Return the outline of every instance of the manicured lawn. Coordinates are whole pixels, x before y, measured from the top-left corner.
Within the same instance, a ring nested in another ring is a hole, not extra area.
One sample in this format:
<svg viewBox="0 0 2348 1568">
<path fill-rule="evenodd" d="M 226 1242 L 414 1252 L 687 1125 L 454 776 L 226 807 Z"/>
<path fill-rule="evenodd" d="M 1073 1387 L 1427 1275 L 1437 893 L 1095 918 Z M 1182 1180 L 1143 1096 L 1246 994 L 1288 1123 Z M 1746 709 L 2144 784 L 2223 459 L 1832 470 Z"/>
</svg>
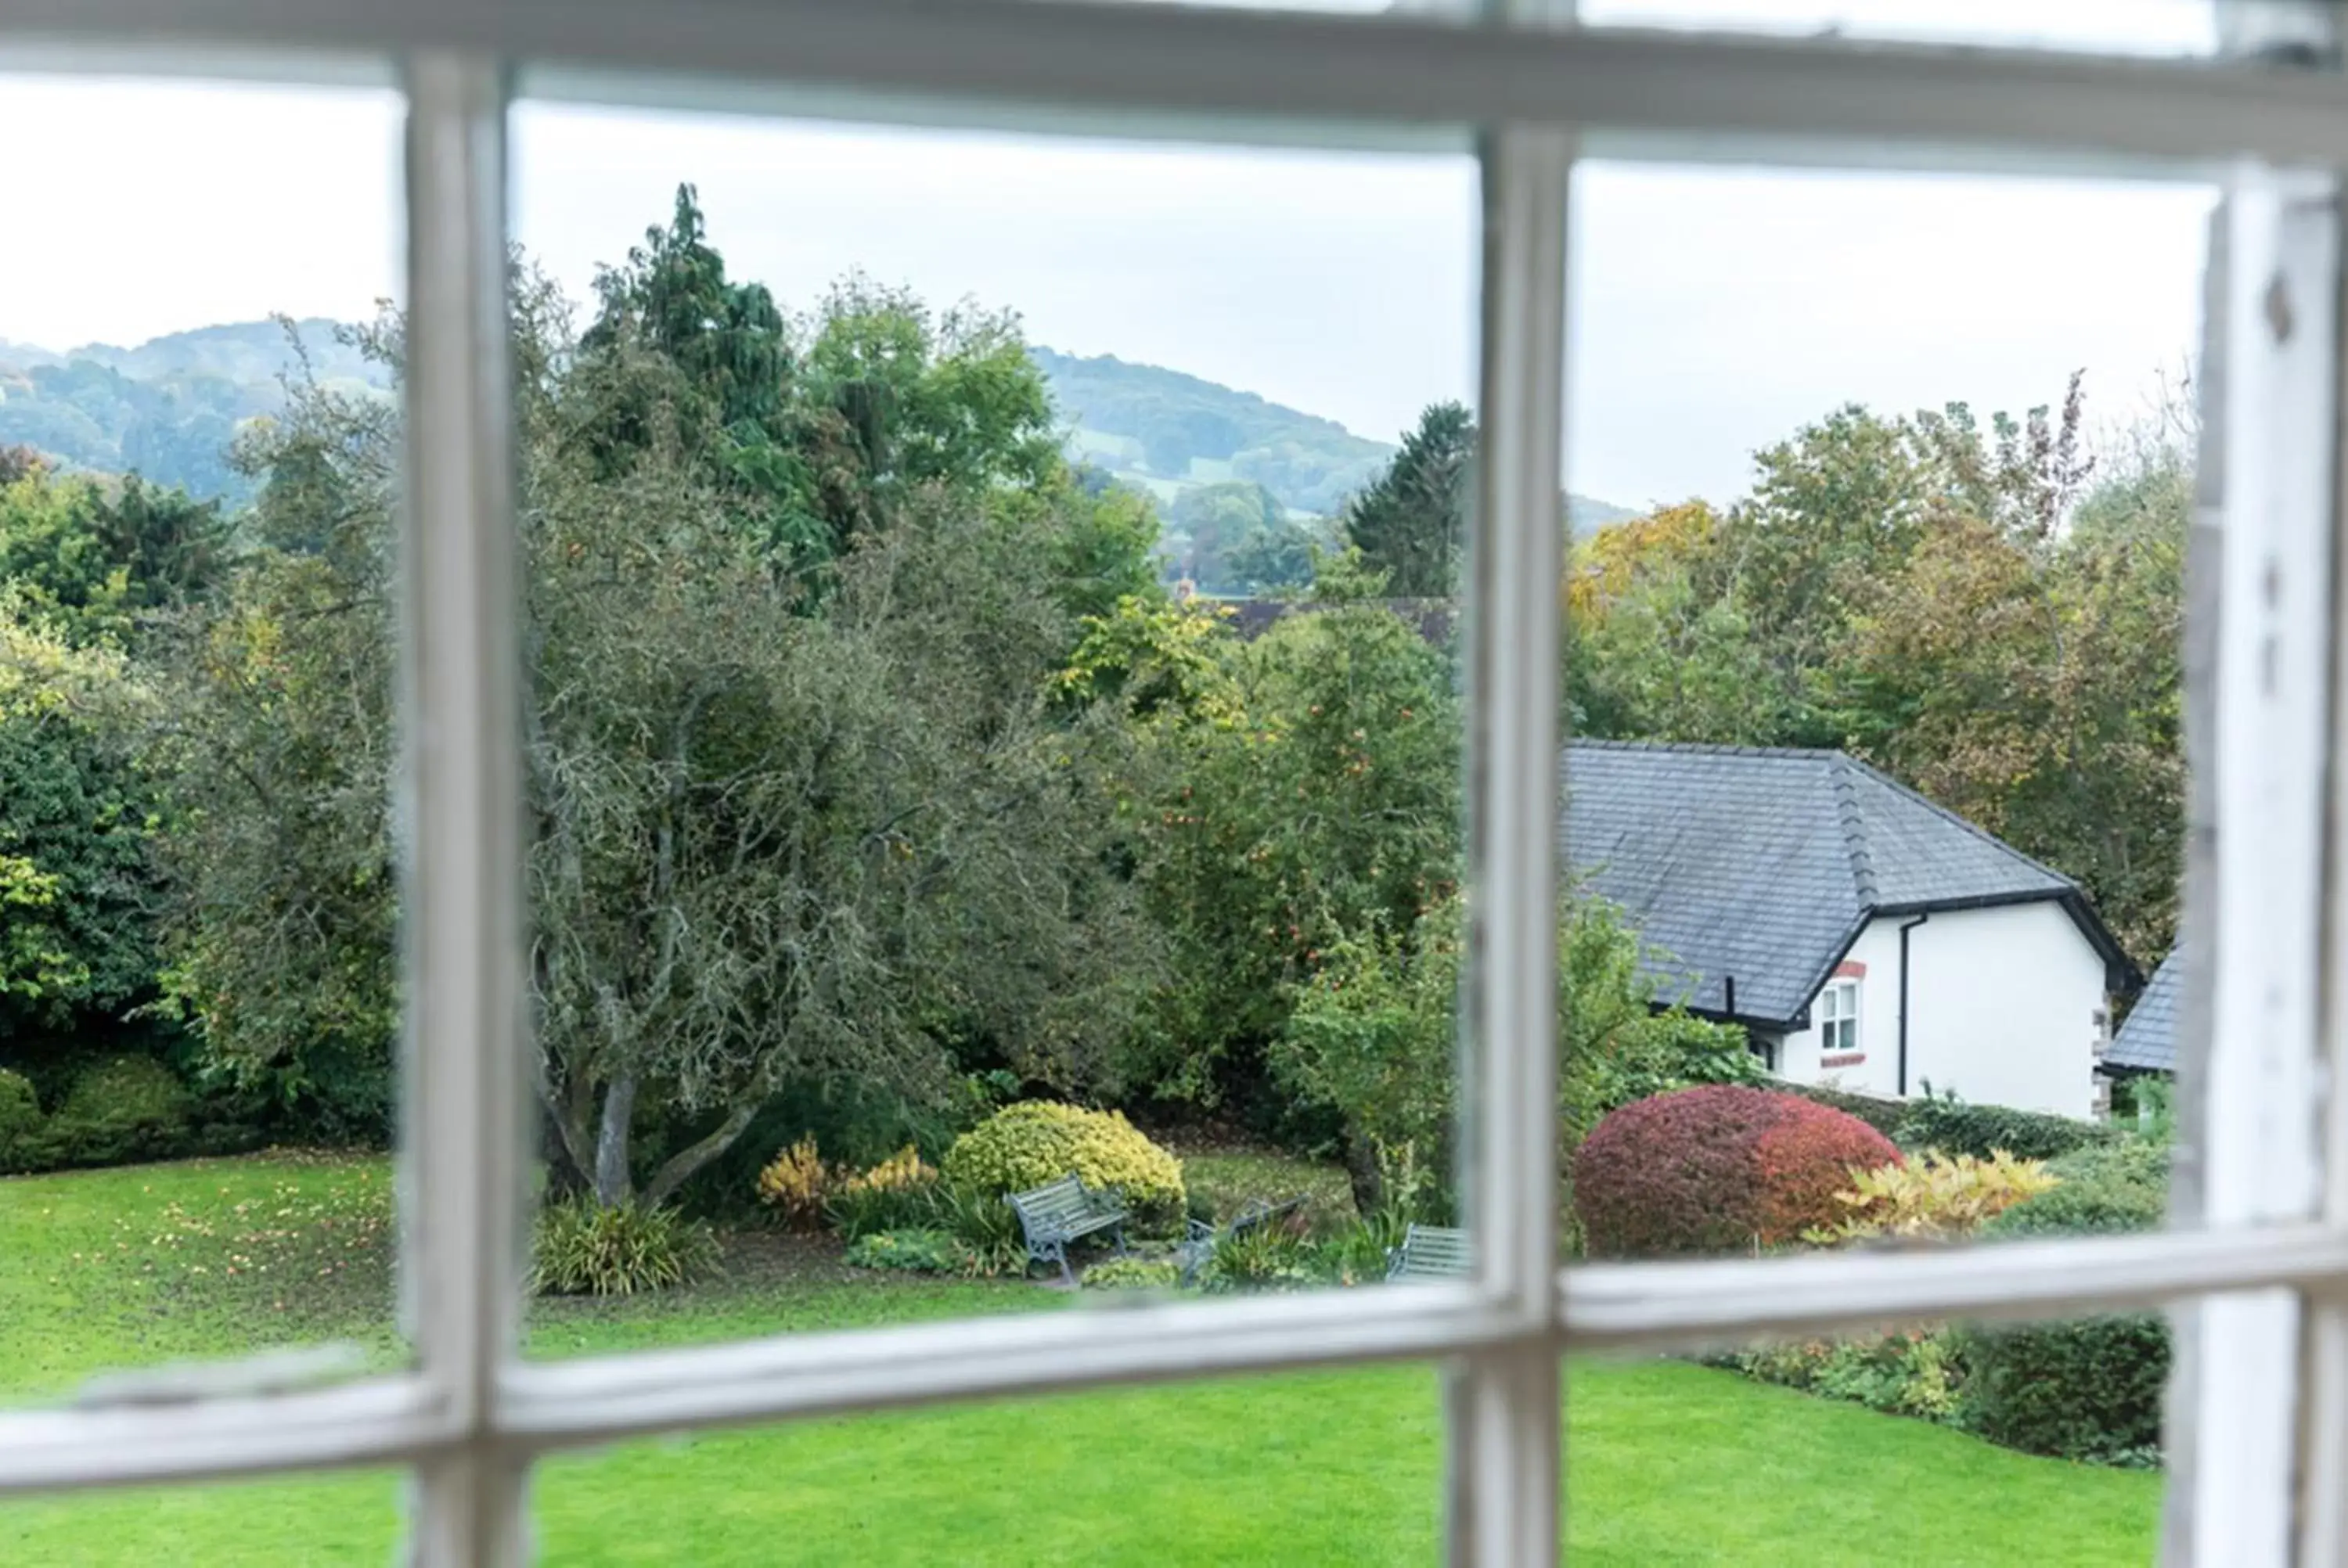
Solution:
<svg viewBox="0 0 2348 1568">
<path fill-rule="evenodd" d="M 1433 1373 L 1424 1368 L 1385 1368 L 1150 1389 L 705 1434 L 550 1460 L 534 1485 L 544 1560 L 553 1563 L 1421 1563 L 1434 1561 L 1439 1445 Z M 1956 1434 L 1675 1362 L 1575 1366 L 1568 1402 L 1571 1548 L 1576 1563 L 2134 1563 L 2150 1561 L 2159 1480 L 2017 1456 Z M 379 1358 L 398 1353 L 385 1321 L 379 1244 L 344 1245 L 380 1205 L 380 1165 L 282 1158 L 0 1182 L 0 1388 L 51 1391 L 108 1362 L 239 1349 L 296 1332 L 354 1334 Z M 0 1504 L 0 1563 L 383 1564 L 395 1549 L 398 1482 L 375 1475 Z M 1015 1285 L 869 1279 L 770 1246 L 722 1283 L 678 1298 L 545 1306 L 533 1316 L 533 1349 L 569 1354 L 756 1332 L 1065 1305 L 1052 1293 Z"/>
</svg>

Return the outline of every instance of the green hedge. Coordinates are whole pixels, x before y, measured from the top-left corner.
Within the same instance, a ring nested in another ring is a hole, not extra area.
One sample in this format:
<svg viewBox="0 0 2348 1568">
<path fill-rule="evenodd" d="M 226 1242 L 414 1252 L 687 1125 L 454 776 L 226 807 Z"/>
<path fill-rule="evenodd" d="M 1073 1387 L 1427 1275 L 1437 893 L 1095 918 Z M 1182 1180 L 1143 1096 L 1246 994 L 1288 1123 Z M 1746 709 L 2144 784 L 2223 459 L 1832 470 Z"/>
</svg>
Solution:
<svg viewBox="0 0 2348 1568">
<path fill-rule="evenodd" d="M 42 1129 L 42 1114 L 32 1082 L 20 1073 L 0 1068 L 0 1173 L 18 1169 L 21 1162 L 29 1159 Z"/>
<path fill-rule="evenodd" d="M 157 1058 L 134 1054 L 99 1057 L 71 1075 L 52 1111 L 43 1115 L 31 1080 L 15 1071 L 0 1068 L 0 1174 L 114 1165 L 247 1152 L 269 1142 L 264 1109 L 242 1094 L 199 1094 Z"/>
<path fill-rule="evenodd" d="M 192 1095 L 169 1068 L 153 1058 L 125 1056 L 103 1060 L 80 1073 L 46 1130 L 51 1138 L 72 1151 L 73 1163 L 104 1165 L 168 1158 L 186 1152 L 192 1125 Z"/>
<path fill-rule="evenodd" d="M 1984 1159 L 2000 1148 L 2022 1158 L 2052 1160 L 2078 1149 L 2113 1144 L 2123 1137 L 2123 1131 L 2109 1124 L 2085 1122 L 2055 1114 L 1969 1103 L 1952 1094 L 1924 1094 L 1910 1101 L 1849 1092 L 1824 1086 L 1787 1083 L 1770 1085 L 1837 1109 L 1868 1122 L 1910 1153 L 1933 1148 L 1948 1154 L 1968 1153 Z"/>
<path fill-rule="evenodd" d="M 1844 1091 L 1822 1084 L 1773 1083 L 1768 1087 L 1798 1095 L 1856 1117 L 1898 1143 L 1898 1131 L 1911 1106 L 1910 1102 Z"/>
<path fill-rule="evenodd" d="M 2123 1135 L 2120 1130 L 2106 1124 L 2085 1122 L 2059 1115 L 1969 1103 L 1952 1096 L 1927 1096 L 1910 1102 L 1893 1139 L 1909 1150 L 1937 1149 L 1947 1154 L 1967 1153 L 1985 1159 L 2000 1148 L 2022 1158 L 2052 1160 L 2087 1146 L 2111 1143 Z"/>
<path fill-rule="evenodd" d="M 2096 1316 L 2050 1324 L 1961 1330 L 1957 1344 L 1967 1367 L 1960 1422 L 1991 1440 L 2024 1450 L 2107 1463 L 2157 1463 L 2163 1398 L 2171 1354 L 2166 1319 L 2157 1313 Z M 2162 1144 L 2134 1142 L 2075 1150 L 2054 1163 L 2063 1184 L 2007 1211 L 1982 1227 L 1985 1237 L 2128 1233 L 2157 1228 L 2166 1217 L 2166 1149 Z"/>
</svg>

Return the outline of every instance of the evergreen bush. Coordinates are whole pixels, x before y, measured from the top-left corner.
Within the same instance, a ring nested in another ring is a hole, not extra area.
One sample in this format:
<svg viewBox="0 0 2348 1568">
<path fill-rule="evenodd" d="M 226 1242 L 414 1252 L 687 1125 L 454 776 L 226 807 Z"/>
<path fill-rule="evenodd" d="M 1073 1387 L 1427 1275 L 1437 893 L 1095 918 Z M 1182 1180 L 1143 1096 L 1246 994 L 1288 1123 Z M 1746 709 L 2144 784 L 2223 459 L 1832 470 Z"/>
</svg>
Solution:
<svg viewBox="0 0 2348 1568">
<path fill-rule="evenodd" d="M 43 1117 L 32 1082 L 15 1071 L 0 1068 L 0 1173 L 11 1173 L 27 1168 L 29 1159 L 40 1141 Z"/>
<path fill-rule="evenodd" d="M 1893 1137 L 1904 1148 L 1915 1151 L 1936 1149 L 1946 1154 L 1968 1153 L 1985 1159 L 2000 1149 L 2024 1159 L 2051 1160 L 2085 1147 L 2112 1143 L 2123 1135 L 2117 1128 L 2054 1114 L 1966 1102 L 1951 1094 L 1927 1094 L 1908 1102 Z"/>
<path fill-rule="evenodd" d="M 1991 1440 L 2024 1450 L 2107 1463 L 2152 1463 L 2157 1460 L 2163 1398 L 2171 1356 L 2166 1319 L 2157 1313 L 2101 1315 L 2054 1323 L 1974 1327 L 1962 1331 L 1958 1341 L 1968 1369 L 1960 1415 L 1964 1424 Z M 2126 1233 L 2157 1229 L 2166 1215 L 2166 1148 L 2145 1141 L 2129 1141 L 2137 1145 L 2079 1150 L 2054 1165 L 2062 1184 L 2008 1210 L 1982 1227 L 1983 1237 Z"/>
<path fill-rule="evenodd" d="M 946 1155 L 942 1171 L 950 1183 L 995 1195 L 1031 1190 L 1075 1173 L 1089 1186 L 1118 1189 L 1131 1210 L 1137 1231 L 1164 1233 L 1179 1225 L 1186 1211 L 1186 1194 L 1179 1163 L 1174 1156 L 1131 1126 L 1121 1112 L 1094 1112 L 1068 1104 L 1036 1101 L 1009 1105 L 957 1140 Z"/>
<path fill-rule="evenodd" d="M 82 1071 L 42 1132 L 42 1164 L 50 1167 L 109 1165 L 180 1157 L 191 1153 L 194 1096 L 167 1065 L 150 1057 L 124 1055 L 101 1059 Z"/>
<path fill-rule="evenodd" d="M 1797 1096 L 1732 1085 L 1707 1085 L 1641 1100 L 1607 1114 L 1584 1143 L 1573 1165 L 1575 1202 L 1593 1255 L 1713 1254 L 1787 1245 L 1811 1227 L 1833 1225 L 1846 1212 L 1835 1194 L 1849 1187 L 1852 1171 L 1898 1163 L 1899 1152 L 1887 1138 L 1858 1119 Z"/>
</svg>

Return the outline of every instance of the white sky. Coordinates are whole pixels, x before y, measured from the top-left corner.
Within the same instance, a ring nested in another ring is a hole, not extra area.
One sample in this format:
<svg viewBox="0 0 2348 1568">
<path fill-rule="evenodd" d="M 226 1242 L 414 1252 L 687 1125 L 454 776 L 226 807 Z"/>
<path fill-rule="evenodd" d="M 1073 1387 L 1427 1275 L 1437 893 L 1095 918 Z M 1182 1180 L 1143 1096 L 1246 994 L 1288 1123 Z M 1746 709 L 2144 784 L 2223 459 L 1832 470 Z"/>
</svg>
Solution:
<svg viewBox="0 0 2348 1568">
<path fill-rule="evenodd" d="M 517 115 L 517 235 L 574 294 L 666 213 L 676 181 L 695 180 L 733 273 L 767 282 L 788 308 L 804 308 L 851 266 L 945 303 L 966 296 L 1020 312 L 1034 342 L 1184 369 L 1392 439 L 1430 399 L 1469 395 L 1474 379 L 1476 176 L 1468 159 L 1146 146 L 530 106 Z M 2069 370 L 2085 367 L 2099 420 L 2134 413 L 2160 373 L 2178 374 L 2195 341 L 2205 190 L 2151 186 L 1703 171 L 1612 165 L 1580 174 L 1569 481 L 1576 491 L 1626 504 L 1741 490 L 1752 451 L 1847 400 L 1902 410 L 1962 398 L 1984 410 L 2055 400 Z M 51 346 L 120 342 L 273 312 L 355 317 L 394 289 L 397 108 L 388 95 L 244 87 L 0 78 L 0 146 L 33 153 L 15 243 L 0 248 L 0 338 Z M 1774 0 L 1642 0 L 1707 15 Z M 2159 14 L 2162 0 L 2125 0 L 2130 18 Z"/>
</svg>

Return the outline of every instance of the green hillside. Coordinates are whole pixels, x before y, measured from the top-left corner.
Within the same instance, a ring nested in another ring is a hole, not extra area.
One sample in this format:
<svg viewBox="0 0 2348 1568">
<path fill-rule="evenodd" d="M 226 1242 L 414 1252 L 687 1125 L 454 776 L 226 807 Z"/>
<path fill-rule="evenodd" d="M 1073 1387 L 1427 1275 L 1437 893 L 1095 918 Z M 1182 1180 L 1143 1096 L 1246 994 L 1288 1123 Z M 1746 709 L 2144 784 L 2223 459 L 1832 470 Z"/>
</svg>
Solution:
<svg viewBox="0 0 2348 1568">
<path fill-rule="evenodd" d="M 311 318 L 296 323 L 264 321 L 211 326 L 158 338 L 130 348 L 91 343 L 59 354 L 15 343 L 0 343 L 0 446 L 28 445 L 77 469 L 138 473 L 155 482 L 238 503 L 248 498 L 248 484 L 229 464 L 228 452 L 239 426 L 249 418 L 276 412 L 283 405 L 282 376 L 304 354 L 320 382 L 386 385 L 385 371 L 338 339 L 335 323 Z"/>
<path fill-rule="evenodd" d="M 1395 455 L 1395 445 L 1355 435 L 1337 423 L 1187 374 L 1105 355 L 1081 358 L 1038 346 L 1029 352 L 1050 382 L 1056 404 L 1070 425 L 1069 451 L 1128 485 L 1152 494 L 1165 509 L 1198 487 L 1243 482 L 1260 485 L 1292 514 L 1330 517 Z M 1630 509 L 1580 496 L 1566 497 L 1572 528 L 1581 534 L 1634 515 Z"/>
<path fill-rule="evenodd" d="M 325 384 L 387 386 L 386 373 L 338 336 L 336 323 L 315 319 L 223 323 L 170 334 L 130 347 L 90 343 L 61 353 L 0 340 L 0 446 L 31 446 L 73 467 L 110 472 L 136 471 L 150 480 L 237 504 L 248 498 L 248 485 L 228 464 L 228 449 L 241 423 L 283 406 L 283 379 L 301 354 Z M 1184 499 L 1207 487 L 1259 486 L 1293 518 L 1330 518 L 1394 456 L 1395 445 L 1357 436 L 1335 422 L 1175 370 L 1104 356 L 1074 356 L 1039 346 L 1030 350 L 1068 427 L 1070 454 L 1156 499 L 1170 518 Z M 1572 496 L 1568 501 L 1574 529 L 1580 533 L 1631 514 L 1604 503 Z"/>
<path fill-rule="evenodd" d="M 1038 346 L 1030 352 L 1051 383 L 1055 401 L 1072 425 L 1071 451 L 1169 503 L 1189 486 L 1241 480 L 1261 484 L 1292 511 L 1327 516 L 1391 458 L 1395 446 L 1356 436 L 1336 423 L 1185 374 L 1107 356 L 1076 357 Z"/>
</svg>

